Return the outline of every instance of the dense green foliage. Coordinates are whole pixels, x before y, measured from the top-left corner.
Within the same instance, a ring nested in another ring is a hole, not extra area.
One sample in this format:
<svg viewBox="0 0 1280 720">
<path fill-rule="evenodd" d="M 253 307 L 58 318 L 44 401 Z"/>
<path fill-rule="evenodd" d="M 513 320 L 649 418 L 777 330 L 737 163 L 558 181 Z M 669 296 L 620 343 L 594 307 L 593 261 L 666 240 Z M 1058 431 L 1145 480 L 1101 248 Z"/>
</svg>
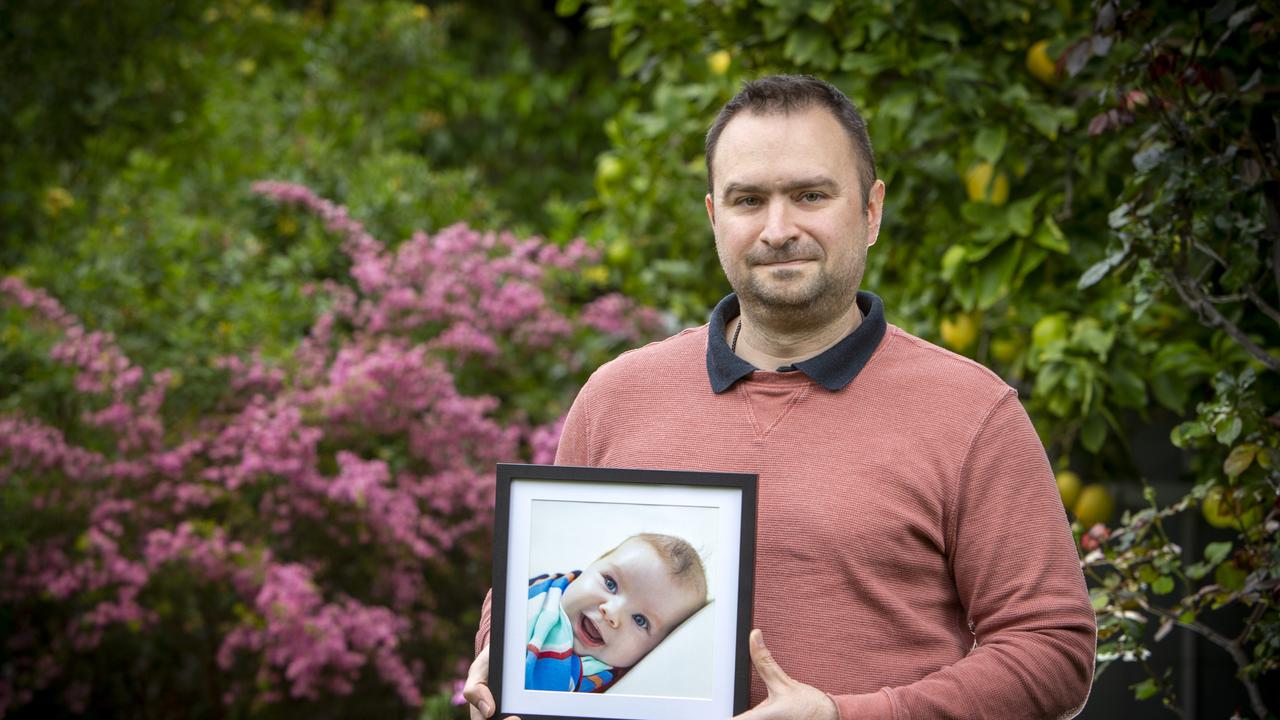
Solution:
<svg viewBox="0 0 1280 720">
<path fill-rule="evenodd" d="M 1280 470 L 1277 368 L 1280 343 L 1280 94 L 1280 20 L 1275 2 L 1219 2 L 1213 7 L 1097 0 L 857 3 L 832 0 L 577 0 L 504 2 L 499 13 L 466 3 L 125 0 L 103 14 L 92 0 L 52 4 L 29 1 L 0 3 L 0 70 L 24 81 L 0 83 L 0 267 L 55 295 L 91 327 L 112 330 L 130 356 L 198 378 L 214 373 L 211 358 L 259 348 L 270 357 L 286 357 L 320 309 L 305 284 L 347 277 L 348 260 L 319 225 L 249 198 L 249 183 L 264 176 L 303 182 L 344 204 L 387 240 L 457 222 L 543 234 L 558 245 L 582 235 L 604 251 L 604 263 L 581 274 L 567 294 L 579 304 L 614 288 L 694 324 L 725 291 L 704 212 L 703 134 L 715 111 L 746 79 L 770 72 L 808 72 L 830 79 L 864 109 L 887 194 L 885 223 L 863 284 L 884 297 L 891 321 L 989 365 L 1019 389 L 1055 464 L 1119 496 L 1124 513 L 1090 533 L 1095 509 L 1077 507 L 1101 630 L 1100 665 L 1143 658 L 1143 649 L 1177 625 L 1210 638 L 1239 666 L 1254 715 L 1263 716 L 1257 681 L 1280 661 L 1280 551 L 1276 539 Z M 42 346 L 9 314 L 0 328 L 0 411 L 35 412 L 56 424 L 78 416 L 68 376 L 42 360 Z M 571 398 L 537 384 L 533 371 L 499 388 L 507 407 L 553 419 Z M 1177 548 L 1164 527 L 1172 517 L 1198 521 L 1206 501 L 1219 528 L 1208 546 Z M 196 414 L 220 400 L 187 381 L 172 393 L 174 411 Z M 1135 692 L 1178 708 L 1170 678 L 1157 672 Z M 1172 458 L 1181 476 L 1154 476 L 1146 454 Z M 1226 629 L 1213 618 L 1223 608 L 1243 608 L 1244 621 Z M 482 371 L 459 380 L 479 389 L 489 380 Z"/>
<path fill-rule="evenodd" d="M 1210 11 L 1117 2 L 1030 4 L 997 0 L 959 5 L 773 1 L 684 4 L 650 0 L 595 2 L 588 14 L 596 26 L 611 28 L 620 69 L 637 95 L 608 126 L 629 184 L 600 194 L 610 242 L 635 242 L 628 291 L 654 294 L 680 307 L 705 305 L 717 291 L 702 280 L 713 268 L 701 208 L 686 198 L 699 194 L 698 133 L 741 78 L 777 71 L 802 71 L 827 76 L 864 109 L 888 191 L 882 241 L 874 248 L 865 285 L 883 294 L 892 320 L 989 364 L 1019 387 L 1056 464 L 1116 489 L 1174 478 L 1146 476 L 1133 436 L 1183 418 L 1169 441 L 1189 450 L 1194 488 L 1166 510 L 1149 491 L 1145 511 L 1126 513 L 1112 541 L 1101 528 L 1086 540 L 1100 623 L 1100 669 L 1116 659 L 1143 660 L 1147 622 L 1160 623 L 1162 638 L 1175 623 L 1199 633 L 1232 655 L 1255 715 L 1266 715 L 1256 679 L 1278 666 L 1280 563 L 1276 534 L 1280 436 L 1276 431 L 1279 263 L 1277 96 L 1274 89 L 1280 23 L 1274 5 L 1222 2 Z M 1205 499 L 1215 524 L 1236 528 L 1236 541 L 1183 557 L 1162 528 L 1165 519 Z M 1081 495 L 1079 532 L 1110 514 L 1105 491 Z M 1203 618 L 1232 603 L 1248 608 L 1245 623 L 1220 631 Z M 1139 698 L 1162 694 L 1167 706 L 1179 710 L 1167 672 L 1135 687 Z M 657 266 L 650 258 L 680 258 Z"/>
</svg>

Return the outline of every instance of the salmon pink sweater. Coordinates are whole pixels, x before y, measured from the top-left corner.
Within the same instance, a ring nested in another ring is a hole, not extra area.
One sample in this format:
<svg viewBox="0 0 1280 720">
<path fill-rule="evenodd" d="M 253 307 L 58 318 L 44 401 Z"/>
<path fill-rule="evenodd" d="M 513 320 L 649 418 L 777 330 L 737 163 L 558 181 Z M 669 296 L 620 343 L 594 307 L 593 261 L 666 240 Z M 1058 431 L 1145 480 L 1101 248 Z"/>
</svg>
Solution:
<svg viewBox="0 0 1280 720">
<path fill-rule="evenodd" d="M 1094 666 L 1095 621 L 1067 521 L 1043 447 L 1014 390 L 985 368 L 889 325 L 869 361 L 844 388 L 828 391 L 800 372 L 755 371 L 719 395 L 710 390 L 707 366 L 707 325 L 625 354 L 596 371 L 576 400 L 565 424 L 556 464 L 757 473 L 759 477 L 758 527 L 753 620 L 780 666 L 793 678 L 832 695 L 842 719 L 966 718 L 1060 718 L 1077 713 L 1087 698 Z M 752 706 L 767 697 L 762 681 L 752 674 Z M 477 647 L 488 642 L 489 605 L 486 601 Z"/>
</svg>

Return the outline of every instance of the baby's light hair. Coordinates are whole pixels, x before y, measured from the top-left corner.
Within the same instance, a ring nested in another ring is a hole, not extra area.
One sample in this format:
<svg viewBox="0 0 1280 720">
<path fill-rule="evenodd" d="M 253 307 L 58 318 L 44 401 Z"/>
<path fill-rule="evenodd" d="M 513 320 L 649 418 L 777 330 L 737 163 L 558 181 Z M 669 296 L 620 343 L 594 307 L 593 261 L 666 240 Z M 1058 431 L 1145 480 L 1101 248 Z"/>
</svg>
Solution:
<svg viewBox="0 0 1280 720">
<path fill-rule="evenodd" d="M 631 540 L 640 540 L 650 545 L 667 565 L 673 576 L 682 586 L 692 589 L 697 595 L 700 608 L 706 601 L 708 588 L 705 567 L 698 552 L 688 541 L 676 536 L 657 533 L 638 533 L 627 538 L 600 557 L 606 557 Z"/>
</svg>

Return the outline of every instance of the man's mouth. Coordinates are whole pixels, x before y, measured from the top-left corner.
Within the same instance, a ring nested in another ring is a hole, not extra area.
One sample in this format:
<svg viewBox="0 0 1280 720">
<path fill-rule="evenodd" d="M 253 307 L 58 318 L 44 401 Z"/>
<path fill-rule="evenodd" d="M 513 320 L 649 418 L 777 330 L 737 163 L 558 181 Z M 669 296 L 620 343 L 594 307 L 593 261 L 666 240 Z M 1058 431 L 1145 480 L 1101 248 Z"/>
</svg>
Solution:
<svg viewBox="0 0 1280 720">
<path fill-rule="evenodd" d="M 587 645 L 593 647 L 598 647 L 604 645 L 604 640 L 597 626 L 585 614 L 581 616 L 578 625 L 578 637 Z"/>
<path fill-rule="evenodd" d="M 751 263 L 757 267 L 772 268 L 786 268 L 799 266 L 813 261 L 812 258 L 796 256 L 774 256 L 776 257 L 757 258 Z"/>
</svg>

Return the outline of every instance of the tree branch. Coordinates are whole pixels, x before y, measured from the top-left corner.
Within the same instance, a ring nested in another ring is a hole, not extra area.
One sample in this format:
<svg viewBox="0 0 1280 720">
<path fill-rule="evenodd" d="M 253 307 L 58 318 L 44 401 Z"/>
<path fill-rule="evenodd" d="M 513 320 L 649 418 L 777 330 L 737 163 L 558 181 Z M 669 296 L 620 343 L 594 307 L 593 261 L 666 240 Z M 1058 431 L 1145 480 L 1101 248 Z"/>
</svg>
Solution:
<svg viewBox="0 0 1280 720">
<path fill-rule="evenodd" d="M 1280 324 L 1280 312 L 1265 302 L 1257 293 L 1251 285 L 1246 292 L 1248 297 L 1261 311 L 1278 324 Z"/>
<path fill-rule="evenodd" d="M 1171 618 L 1177 624 L 1200 635 L 1213 644 L 1218 646 L 1228 653 L 1237 666 L 1237 679 L 1245 686 L 1253 712 L 1260 718 L 1268 717 L 1269 713 L 1256 682 L 1249 678 L 1245 671 L 1249 664 L 1249 659 L 1239 641 L 1224 636 L 1203 623 L 1194 620 L 1188 623 L 1178 620 L 1176 616 L 1168 610 L 1150 604 L 1144 599 L 1139 599 L 1139 605 L 1149 614 L 1162 618 Z"/>
<path fill-rule="evenodd" d="M 1225 317 L 1204 295 L 1194 284 L 1184 283 L 1175 273 L 1165 271 L 1164 276 L 1182 299 L 1200 318 L 1202 323 L 1211 328 L 1220 328 L 1225 332 L 1252 356 L 1272 371 L 1280 371 L 1280 360 L 1270 354 L 1251 339 L 1237 326 Z"/>
</svg>

